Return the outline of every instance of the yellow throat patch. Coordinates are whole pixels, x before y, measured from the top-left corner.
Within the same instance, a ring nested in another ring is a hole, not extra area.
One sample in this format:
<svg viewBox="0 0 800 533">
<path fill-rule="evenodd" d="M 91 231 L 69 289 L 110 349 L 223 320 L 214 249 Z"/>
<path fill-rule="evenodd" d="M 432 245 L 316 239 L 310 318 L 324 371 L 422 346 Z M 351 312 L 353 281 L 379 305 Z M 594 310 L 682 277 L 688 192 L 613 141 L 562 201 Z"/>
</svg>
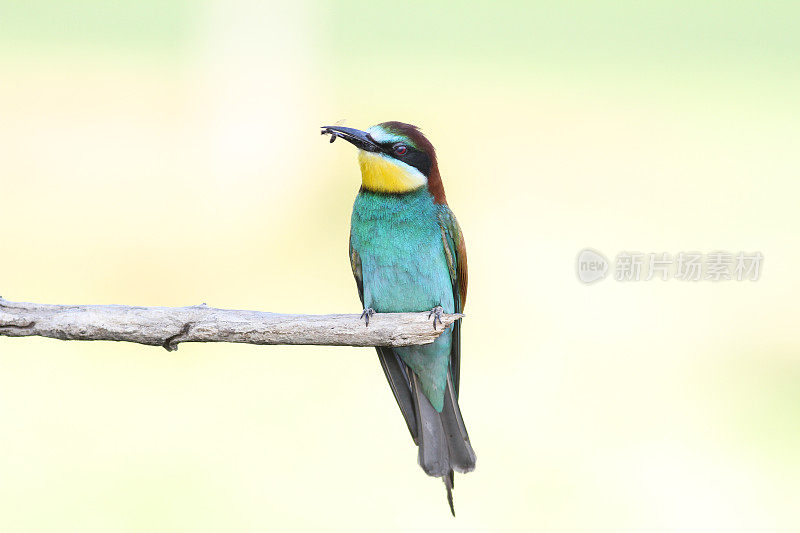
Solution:
<svg viewBox="0 0 800 533">
<path fill-rule="evenodd" d="M 359 150 L 358 157 L 362 175 L 362 184 L 365 189 L 372 191 L 390 193 L 403 193 L 412 191 L 426 184 L 427 180 L 421 172 L 413 167 L 383 154 Z"/>
</svg>

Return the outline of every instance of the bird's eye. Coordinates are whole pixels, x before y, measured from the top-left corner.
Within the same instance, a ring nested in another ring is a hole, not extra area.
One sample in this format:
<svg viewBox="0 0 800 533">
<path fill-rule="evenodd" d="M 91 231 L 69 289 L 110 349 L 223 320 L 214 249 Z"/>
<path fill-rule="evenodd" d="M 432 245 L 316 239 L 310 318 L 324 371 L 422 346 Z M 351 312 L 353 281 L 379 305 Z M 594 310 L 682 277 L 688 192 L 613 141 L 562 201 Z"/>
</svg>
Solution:
<svg viewBox="0 0 800 533">
<path fill-rule="evenodd" d="M 408 150 L 407 146 L 403 144 L 399 143 L 395 145 L 394 144 L 393 150 L 396 155 L 401 156 L 406 154 Z"/>
</svg>

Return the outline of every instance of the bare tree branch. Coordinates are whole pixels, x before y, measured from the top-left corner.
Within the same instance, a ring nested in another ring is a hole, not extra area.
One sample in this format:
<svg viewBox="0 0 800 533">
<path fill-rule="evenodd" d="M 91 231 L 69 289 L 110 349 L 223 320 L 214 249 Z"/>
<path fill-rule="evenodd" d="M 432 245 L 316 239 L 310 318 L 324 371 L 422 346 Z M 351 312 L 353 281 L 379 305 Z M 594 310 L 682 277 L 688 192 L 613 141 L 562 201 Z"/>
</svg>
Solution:
<svg viewBox="0 0 800 533">
<path fill-rule="evenodd" d="M 368 328 L 358 314 L 314 315 L 294 315 L 242 310 L 217 309 L 202 305 L 187 307 L 139 307 L 119 305 L 57 305 L 11 302 L 0 298 L 0 336 L 18 337 L 40 336 L 64 340 L 102 340 L 130 342 L 163 347 L 170 351 L 177 349 L 179 342 L 230 342 L 254 344 L 286 345 L 381 346 L 404 346 L 431 343 L 462 314 L 442 314 L 443 324 L 434 329 L 433 324 L 427 313 L 379 313 L 371 316 Z"/>
</svg>

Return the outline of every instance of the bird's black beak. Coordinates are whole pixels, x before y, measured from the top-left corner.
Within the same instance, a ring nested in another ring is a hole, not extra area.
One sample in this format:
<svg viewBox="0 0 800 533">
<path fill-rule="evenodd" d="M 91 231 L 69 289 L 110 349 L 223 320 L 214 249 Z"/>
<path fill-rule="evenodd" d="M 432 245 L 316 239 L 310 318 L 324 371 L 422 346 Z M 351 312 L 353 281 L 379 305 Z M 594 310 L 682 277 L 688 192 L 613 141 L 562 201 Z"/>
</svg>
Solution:
<svg viewBox="0 0 800 533">
<path fill-rule="evenodd" d="M 330 143 L 334 142 L 337 137 L 341 137 L 360 149 L 371 152 L 376 152 L 381 151 L 381 147 L 377 144 L 367 132 L 352 128 L 336 126 L 323 126 L 321 134 L 327 134 L 331 135 Z"/>
</svg>

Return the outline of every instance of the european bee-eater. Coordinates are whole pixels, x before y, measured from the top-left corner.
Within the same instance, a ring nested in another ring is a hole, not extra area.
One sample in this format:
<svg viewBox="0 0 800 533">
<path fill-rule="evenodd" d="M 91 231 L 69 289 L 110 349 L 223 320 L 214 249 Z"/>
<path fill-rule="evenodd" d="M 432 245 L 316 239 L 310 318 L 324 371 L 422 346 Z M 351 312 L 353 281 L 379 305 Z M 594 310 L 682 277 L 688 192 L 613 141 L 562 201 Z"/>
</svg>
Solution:
<svg viewBox="0 0 800 533">
<path fill-rule="evenodd" d="M 349 254 L 352 269 L 364 310 L 362 316 L 367 327 L 373 312 L 429 312 L 434 328 L 442 313 L 461 313 L 464 308 L 467 286 L 467 268 L 464 238 L 456 218 L 447 203 L 434 148 L 416 126 L 395 121 L 378 124 L 365 131 L 339 126 L 323 127 L 322 134 L 331 134 L 331 142 L 340 137 L 357 146 L 362 180 L 352 211 Z M 458 405 L 460 358 L 460 319 L 440 335 L 432 344 L 399 348 L 376 347 L 380 362 L 418 450 L 418 463 L 428 475 L 443 478 L 451 511 L 454 515 L 452 492 L 455 471 L 465 473 L 474 470 L 476 459 Z"/>
</svg>

